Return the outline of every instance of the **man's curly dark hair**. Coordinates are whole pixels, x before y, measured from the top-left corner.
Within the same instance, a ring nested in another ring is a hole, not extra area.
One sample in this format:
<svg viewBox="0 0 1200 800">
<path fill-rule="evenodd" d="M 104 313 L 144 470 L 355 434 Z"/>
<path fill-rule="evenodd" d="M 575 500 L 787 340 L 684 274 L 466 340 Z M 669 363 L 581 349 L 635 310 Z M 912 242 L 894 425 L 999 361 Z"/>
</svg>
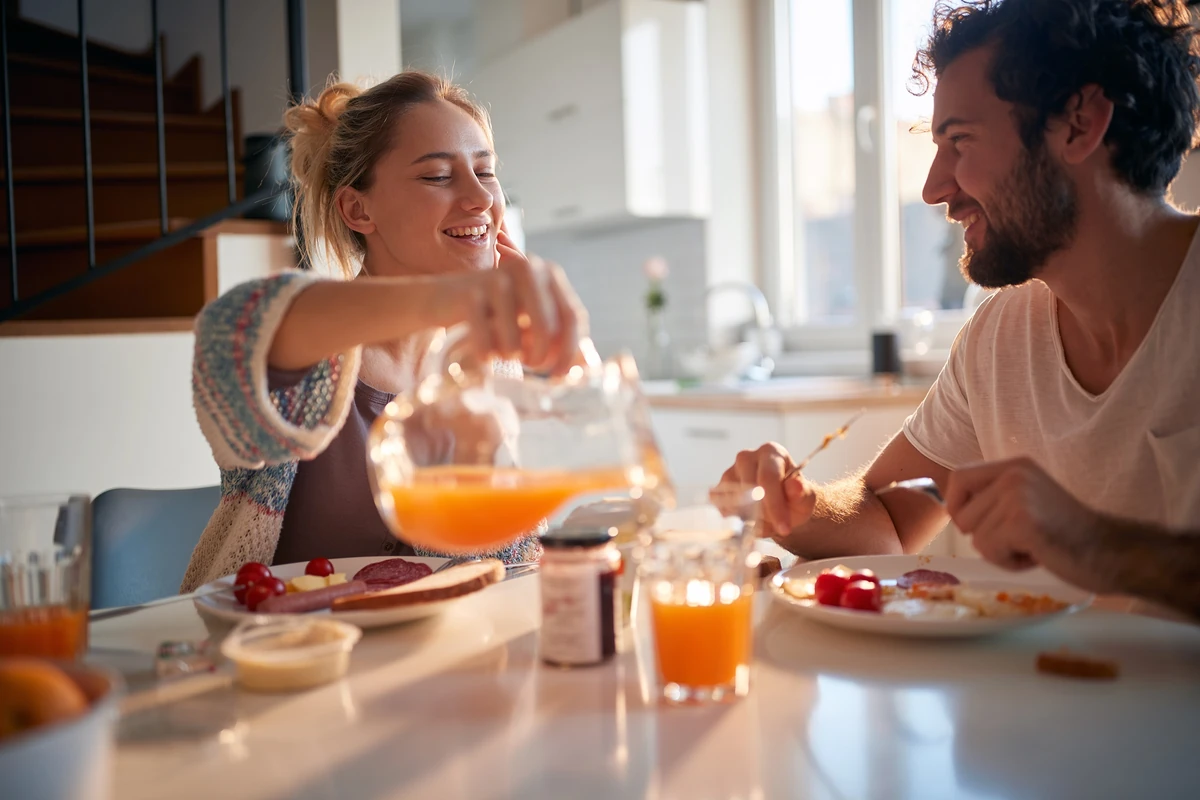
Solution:
<svg viewBox="0 0 1200 800">
<path fill-rule="evenodd" d="M 932 33 L 914 61 L 911 88 L 922 95 L 958 56 L 984 46 L 995 46 L 990 79 L 999 98 L 1016 106 L 1019 131 L 1025 146 L 1033 151 L 1041 145 L 1048 120 L 1064 112 L 1072 98 L 1086 85 L 1098 85 L 1115 108 L 1106 139 L 1116 173 L 1139 193 L 1160 196 L 1178 173 L 1184 155 L 1196 144 L 1197 125 L 1200 120 L 1200 92 L 1197 88 L 1200 60 L 1191 10 L 1198 0 L 944 0 L 935 6 Z"/>
</svg>

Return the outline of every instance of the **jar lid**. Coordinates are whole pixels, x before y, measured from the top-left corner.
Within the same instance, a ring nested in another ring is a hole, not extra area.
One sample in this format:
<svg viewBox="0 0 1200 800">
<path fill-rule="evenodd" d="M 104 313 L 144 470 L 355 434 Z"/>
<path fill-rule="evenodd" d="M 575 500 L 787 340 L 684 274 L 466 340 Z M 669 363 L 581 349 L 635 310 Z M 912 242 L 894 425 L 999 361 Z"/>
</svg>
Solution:
<svg viewBox="0 0 1200 800">
<path fill-rule="evenodd" d="M 544 548 L 558 550 L 566 549 L 600 547 L 607 545 L 616 539 L 616 528 L 556 528 L 549 531 L 541 537 L 541 542 Z"/>
</svg>

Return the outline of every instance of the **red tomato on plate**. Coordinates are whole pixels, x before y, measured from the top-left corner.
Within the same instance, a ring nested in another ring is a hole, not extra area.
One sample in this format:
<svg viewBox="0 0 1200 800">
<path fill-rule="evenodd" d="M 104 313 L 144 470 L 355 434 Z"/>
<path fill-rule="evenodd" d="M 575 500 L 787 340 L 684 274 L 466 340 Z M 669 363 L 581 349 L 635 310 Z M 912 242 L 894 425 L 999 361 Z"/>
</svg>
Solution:
<svg viewBox="0 0 1200 800">
<path fill-rule="evenodd" d="M 281 579 L 272 577 L 253 583 L 246 592 L 246 605 L 249 611 L 255 611 L 259 604 L 270 597 L 286 593 L 286 586 Z"/>
<path fill-rule="evenodd" d="M 325 558 L 316 558 L 307 563 L 305 570 L 305 574 L 310 576 L 325 577 L 334 574 L 334 567 L 329 559 Z"/>
<path fill-rule="evenodd" d="M 874 612 L 880 612 L 882 595 L 880 587 L 875 583 L 865 580 L 856 580 L 847 584 L 842 594 L 841 601 L 841 607 Z"/>
<path fill-rule="evenodd" d="M 841 605 L 842 594 L 849 581 L 845 576 L 834 572 L 824 572 L 816 578 L 814 586 L 814 596 L 818 604 L 833 606 Z"/>
<path fill-rule="evenodd" d="M 251 585 L 259 581 L 271 578 L 272 574 L 267 566 L 258 562 L 248 562 L 239 569 L 234 581 L 235 587 L 234 593 L 236 600 L 240 603 L 245 604 L 247 591 Z"/>
<path fill-rule="evenodd" d="M 872 583 L 878 586 L 880 582 L 878 578 L 872 570 L 868 569 L 865 569 L 854 572 L 846 578 L 848 582 L 861 581 Z"/>
</svg>

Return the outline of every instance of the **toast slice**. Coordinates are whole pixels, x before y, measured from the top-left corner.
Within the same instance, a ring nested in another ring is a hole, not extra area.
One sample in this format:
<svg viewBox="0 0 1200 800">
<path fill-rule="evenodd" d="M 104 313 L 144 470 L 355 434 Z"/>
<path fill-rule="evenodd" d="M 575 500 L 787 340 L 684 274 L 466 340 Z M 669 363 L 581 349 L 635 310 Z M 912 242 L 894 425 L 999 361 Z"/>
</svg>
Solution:
<svg viewBox="0 0 1200 800">
<path fill-rule="evenodd" d="M 486 559 L 457 565 L 394 588 L 337 598 L 332 605 L 333 612 L 382 609 L 445 600 L 476 592 L 505 579 L 505 568 L 504 563 L 496 559 Z"/>
</svg>

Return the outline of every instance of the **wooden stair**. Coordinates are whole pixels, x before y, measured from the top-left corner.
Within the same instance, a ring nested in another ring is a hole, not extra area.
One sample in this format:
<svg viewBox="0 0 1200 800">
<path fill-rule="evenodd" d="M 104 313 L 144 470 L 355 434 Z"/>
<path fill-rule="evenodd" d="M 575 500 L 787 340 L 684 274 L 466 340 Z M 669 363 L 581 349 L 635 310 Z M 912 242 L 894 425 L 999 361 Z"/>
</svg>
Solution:
<svg viewBox="0 0 1200 800">
<path fill-rule="evenodd" d="M 88 255 L 78 37 L 15 18 L 9 18 L 9 60 L 13 165 L 19 293 L 22 300 L 88 272 Z M 88 46 L 96 264 L 101 266 L 160 237 L 154 53 L 130 53 L 90 42 Z M 167 329 L 180 329 L 216 293 L 215 248 L 206 237 L 197 236 L 88 284 L 27 313 L 21 320 L 52 321 L 101 321 L 100 329 L 112 329 L 113 321 L 164 320 Z M 168 212 L 172 231 L 224 208 L 229 201 L 223 104 L 203 109 L 198 58 L 164 82 Z M 12 304 L 4 172 L 0 166 L 0 310 Z M 240 104 L 234 91 L 235 164 L 241 165 Z M 0 336 L 30 331 L 30 325 L 17 320 L 0 326 Z M 235 170 L 235 196 L 242 197 L 242 169 Z"/>
</svg>

